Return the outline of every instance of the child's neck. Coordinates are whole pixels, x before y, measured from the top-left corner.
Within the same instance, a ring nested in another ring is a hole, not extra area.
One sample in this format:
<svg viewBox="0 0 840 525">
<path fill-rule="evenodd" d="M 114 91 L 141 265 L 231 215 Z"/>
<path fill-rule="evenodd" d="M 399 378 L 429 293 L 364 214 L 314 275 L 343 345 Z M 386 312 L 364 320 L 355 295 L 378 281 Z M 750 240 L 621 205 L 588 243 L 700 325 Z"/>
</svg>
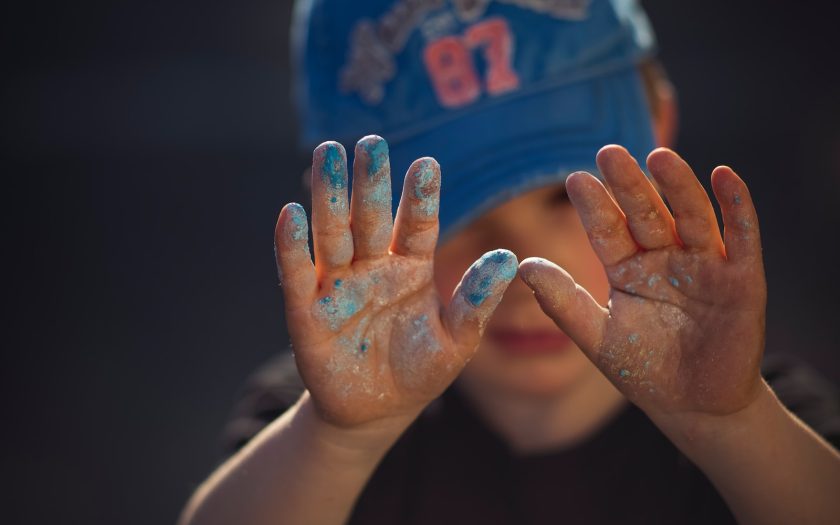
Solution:
<svg viewBox="0 0 840 525">
<path fill-rule="evenodd" d="M 567 448 L 583 441 L 610 421 L 627 403 L 626 398 L 601 374 L 594 370 L 579 379 L 577 383 L 556 396 L 548 397 L 515 397 L 506 392 L 491 389 L 484 385 L 464 380 L 459 380 L 460 389 L 476 408 L 481 418 L 508 443 L 514 453 L 518 455 L 527 455 L 555 449 Z"/>
</svg>

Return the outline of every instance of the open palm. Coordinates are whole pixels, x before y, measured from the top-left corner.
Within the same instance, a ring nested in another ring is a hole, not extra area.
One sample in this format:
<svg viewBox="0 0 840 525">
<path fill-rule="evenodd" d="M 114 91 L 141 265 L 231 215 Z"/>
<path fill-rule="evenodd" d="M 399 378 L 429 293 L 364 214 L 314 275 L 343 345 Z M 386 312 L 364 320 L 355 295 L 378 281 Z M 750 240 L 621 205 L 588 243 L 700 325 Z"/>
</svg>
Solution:
<svg viewBox="0 0 840 525">
<path fill-rule="evenodd" d="M 432 158 L 415 160 L 407 174 L 395 222 L 391 214 L 390 170 L 387 143 L 377 136 L 363 138 L 356 147 L 352 199 L 348 201 L 346 155 L 340 143 L 325 143 L 314 151 L 312 181 L 314 265 L 308 247 L 307 219 L 301 205 L 288 204 L 279 216 L 275 237 L 288 324 L 298 368 L 320 414 L 330 422 L 345 426 L 417 413 L 453 381 L 477 347 L 483 326 L 516 273 L 517 259 L 510 252 L 499 250 L 486 254 L 468 270 L 447 308 L 441 304 L 433 283 L 433 256 L 438 234 L 439 166 Z"/>
<path fill-rule="evenodd" d="M 720 167 L 712 174 L 712 184 L 723 214 L 726 243 L 721 238 L 712 204 L 688 165 L 669 149 L 656 150 L 648 159 L 649 171 L 661 187 L 674 215 L 625 149 L 609 145 L 598 154 L 598 166 L 613 195 L 592 175 L 581 173 L 570 176 L 566 187 L 611 282 L 611 297 L 607 308 L 601 307 L 559 267 L 541 259 L 528 259 L 521 264 L 522 277 L 534 290 L 544 310 L 572 337 L 590 358 L 629 399 L 647 411 L 668 414 L 694 412 L 728 414 L 743 408 L 757 395 L 760 382 L 759 366 L 764 344 L 764 317 L 766 294 L 756 214 L 744 182 L 728 168 Z"/>
</svg>

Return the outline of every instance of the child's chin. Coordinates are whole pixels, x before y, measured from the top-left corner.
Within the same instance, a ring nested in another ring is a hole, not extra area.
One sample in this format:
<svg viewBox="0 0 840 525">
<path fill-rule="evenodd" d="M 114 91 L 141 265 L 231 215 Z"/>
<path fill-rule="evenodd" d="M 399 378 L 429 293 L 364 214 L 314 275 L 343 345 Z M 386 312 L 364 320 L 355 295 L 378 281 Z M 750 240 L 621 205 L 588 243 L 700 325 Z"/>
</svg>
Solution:
<svg viewBox="0 0 840 525">
<path fill-rule="evenodd" d="M 508 395 L 529 398 L 550 398 L 564 395 L 575 389 L 586 375 L 592 372 L 593 366 L 578 348 L 573 348 L 558 354 L 512 360 L 508 359 L 493 359 L 489 357 L 484 362 L 472 364 L 477 365 L 472 371 L 477 379 Z"/>
</svg>

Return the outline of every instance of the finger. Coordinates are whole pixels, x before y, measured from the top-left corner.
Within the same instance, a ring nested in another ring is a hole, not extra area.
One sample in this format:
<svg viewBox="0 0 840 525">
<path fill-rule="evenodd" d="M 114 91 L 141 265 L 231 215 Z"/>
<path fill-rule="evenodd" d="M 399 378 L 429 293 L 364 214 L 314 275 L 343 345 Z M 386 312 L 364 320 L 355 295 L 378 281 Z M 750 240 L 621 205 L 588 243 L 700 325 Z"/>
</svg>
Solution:
<svg viewBox="0 0 840 525">
<path fill-rule="evenodd" d="M 534 292 L 538 302 L 545 313 L 592 359 L 602 340 L 609 311 L 600 306 L 586 290 L 577 284 L 567 272 L 552 262 L 538 258 L 529 258 L 520 263 L 520 277 Z"/>
<path fill-rule="evenodd" d="M 393 227 L 389 152 L 387 142 L 379 136 L 368 136 L 360 140 L 356 146 L 353 173 L 353 187 L 351 199 L 351 226 L 354 245 L 354 259 L 374 258 L 386 255 L 391 241 Z"/>
<path fill-rule="evenodd" d="M 690 167 L 679 155 L 669 149 L 661 148 L 654 151 L 648 156 L 647 163 L 650 173 L 659 184 L 673 211 L 678 235 L 684 246 L 704 250 L 713 250 L 723 254 L 723 245 L 713 207 L 705 190 Z"/>
<path fill-rule="evenodd" d="M 752 261 L 761 259 L 761 245 L 757 214 L 747 186 L 744 182 L 730 167 L 720 166 L 712 172 L 712 187 L 721 209 L 724 225 L 724 242 L 727 259 L 735 261 Z"/>
<path fill-rule="evenodd" d="M 312 225 L 316 267 L 319 275 L 350 264 L 353 258 L 353 243 L 350 229 L 347 196 L 347 178 L 346 153 L 342 145 L 336 142 L 325 142 L 316 148 L 313 155 L 312 182 Z"/>
<path fill-rule="evenodd" d="M 275 230 L 275 252 L 278 271 L 287 309 L 292 310 L 299 309 L 310 305 L 317 291 L 317 282 L 308 242 L 308 227 L 306 214 L 302 206 L 296 203 L 290 203 L 283 208 L 278 218 Z"/>
<path fill-rule="evenodd" d="M 665 247 L 676 243 L 677 239 L 675 234 L 673 218 L 655 188 L 647 178 L 629 152 L 620 146 L 610 145 L 601 149 L 596 158 L 596 162 L 615 198 L 625 215 L 630 230 L 635 240 L 642 248 L 650 250 Z"/>
<path fill-rule="evenodd" d="M 569 198 L 579 215 L 595 252 L 605 266 L 613 265 L 631 256 L 637 252 L 638 248 L 629 231 L 624 215 L 601 182 L 589 173 L 579 172 L 571 175 L 567 178 L 566 187 Z"/>
<path fill-rule="evenodd" d="M 504 292 L 517 273 L 517 258 L 512 252 L 505 250 L 495 250 L 485 254 L 468 269 L 454 292 L 450 303 L 443 315 L 444 324 L 460 350 L 465 360 L 469 360 L 479 343 L 487 322 L 501 300 Z"/>
<path fill-rule="evenodd" d="M 394 226 L 394 234 L 390 250 L 396 254 L 426 257 L 433 256 L 438 234 L 439 225 L 438 220 L 439 198 L 441 179 L 440 168 L 436 160 L 427 157 L 415 161 L 407 172 Z"/>
</svg>

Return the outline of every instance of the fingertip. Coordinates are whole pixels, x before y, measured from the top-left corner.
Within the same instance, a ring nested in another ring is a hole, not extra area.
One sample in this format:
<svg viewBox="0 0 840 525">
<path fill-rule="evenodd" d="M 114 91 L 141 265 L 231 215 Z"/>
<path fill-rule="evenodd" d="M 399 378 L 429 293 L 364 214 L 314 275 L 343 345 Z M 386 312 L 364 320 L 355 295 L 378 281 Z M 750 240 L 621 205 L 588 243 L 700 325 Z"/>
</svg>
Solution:
<svg viewBox="0 0 840 525">
<path fill-rule="evenodd" d="M 429 171 L 439 173 L 440 171 L 440 166 L 437 160 L 432 157 L 421 157 L 412 162 L 408 171 L 409 174 L 419 173 L 425 171 Z"/>
<path fill-rule="evenodd" d="M 284 243 L 294 243 L 304 241 L 308 241 L 308 223 L 305 210 L 301 204 L 293 202 L 285 205 L 281 211 L 278 220 L 276 231 L 276 242 L 280 239 Z"/>
<path fill-rule="evenodd" d="M 491 296 L 504 291 L 517 274 L 519 264 L 516 256 L 513 252 L 503 249 L 498 249 L 486 253 L 469 268 L 462 281 L 461 288 L 461 293 L 468 303 L 475 307 L 479 307 Z"/>
<path fill-rule="evenodd" d="M 572 199 L 572 194 L 577 194 L 585 190 L 586 186 L 591 185 L 594 180 L 596 184 L 601 184 L 600 180 L 591 173 L 584 171 L 578 171 L 569 175 L 566 179 L 565 183 L 567 195 Z"/>
<path fill-rule="evenodd" d="M 630 156 L 630 154 L 628 150 L 622 146 L 617 144 L 608 144 L 601 148 L 596 155 L 596 163 L 599 167 L 599 169 L 603 169 L 602 166 L 610 166 L 617 162 L 620 162 Z"/>
<path fill-rule="evenodd" d="M 740 180 L 740 178 L 735 172 L 732 168 L 726 165 L 720 165 L 715 168 L 712 172 L 712 180 L 724 178 L 726 178 L 722 180 L 731 179 L 736 179 Z"/>
<path fill-rule="evenodd" d="M 441 178 L 440 167 L 438 163 L 434 158 L 429 157 L 425 157 L 415 160 L 412 164 L 407 174 L 406 178 L 405 189 L 414 200 L 419 203 L 418 209 L 425 215 L 433 215 L 437 214 L 439 206 L 439 195 L 441 183 Z"/>
<path fill-rule="evenodd" d="M 520 262 L 519 267 L 520 275 L 524 280 L 534 275 L 538 272 L 544 271 L 548 269 L 553 270 L 563 270 L 558 265 L 546 259 L 538 257 L 529 257 Z"/>
<path fill-rule="evenodd" d="M 313 169 L 312 173 L 313 177 L 319 176 L 322 181 L 337 190 L 346 188 L 347 184 L 347 157 L 345 149 L 343 145 L 335 141 L 328 141 L 319 145 L 313 152 Z"/>
<path fill-rule="evenodd" d="M 711 181 L 713 190 L 719 202 L 735 205 L 741 204 L 743 200 L 749 196 L 749 191 L 746 184 L 735 172 L 730 166 L 722 165 L 714 169 L 711 176 Z"/>
<path fill-rule="evenodd" d="M 387 143 L 384 138 L 378 135 L 374 134 L 370 134 L 363 137 L 357 142 L 357 146 L 361 146 L 363 147 L 370 146 L 374 146 L 383 142 Z"/>
<path fill-rule="evenodd" d="M 601 156 L 606 157 L 613 155 L 622 154 L 629 154 L 628 150 L 624 147 L 618 144 L 607 144 L 602 147 L 597 153 L 596 158 Z"/>
<path fill-rule="evenodd" d="M 389 146 L 386 140 L 377 135 L 368 135 L 359 140 L 355 147 L 355 154 L 354 163 L 363 162 L 368 176 L 372 177 L 387 170 L 390 174 L 390 169 Z"/>
<path fill-rule="evenodd" d="M 651 171 L 660 170 L 667 167 L 675 158 L 679 158 L 679 155 L 671 149 L 664 147 L 659 147 L 650 152 L 646 160 L 646 164 Z"/>
<path fill-rule="evenodd" d="M 542 294 L 548 291 L 558 292 L 561 288 L 568 288 L 567 283 L 574 283 L 574 280 L 568 272 L 557 264 L 542 258 L 535 257 L 524 260 L 520 265 L 520 276 L 525 283 L 537 294 Z"/>
</svg>

